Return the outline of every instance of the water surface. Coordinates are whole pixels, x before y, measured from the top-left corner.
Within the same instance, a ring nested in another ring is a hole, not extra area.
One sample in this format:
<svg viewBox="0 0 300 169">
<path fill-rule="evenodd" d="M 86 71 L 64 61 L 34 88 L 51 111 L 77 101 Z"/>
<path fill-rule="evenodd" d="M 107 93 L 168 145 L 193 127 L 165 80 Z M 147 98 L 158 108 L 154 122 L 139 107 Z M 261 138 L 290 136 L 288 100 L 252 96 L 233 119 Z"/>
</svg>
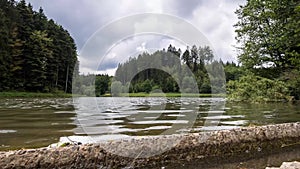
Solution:
<svg viewBox="0 0 300 169">
<path fill-rule="evenodd" d="M 49 145 L 63 139 L 79 140 L 83 142 L 94 142 L 100 140 L 109 140 L 127 137 L 184 133 L 191 132 L 200 132 L 235 128 L 245 126 L 261 125 L 300 121 L 300 104 L 280 103 L 254 104 L 240 103 L 226 103 L 224 99 L 220 98 L 108 98 L 94 98 L 83 97 L 72 99 L 68 98 L 56 99 L 0 99 L 0 150 L 41 147 Z M 82 136 L 91 136 L 92 140 Z"/>
<path fill-rule="evenodd" d="M 65 136 L 74 135 L 73 129 L 77 127 L 74 122 L 76 115 L 74 110 L 73 103 L 71 99 L 0 99 L 0 150 L 5 150 L 25 148 L 33 148 L 46 146 L 58 141 L 60 137 Z"/>
</svg>

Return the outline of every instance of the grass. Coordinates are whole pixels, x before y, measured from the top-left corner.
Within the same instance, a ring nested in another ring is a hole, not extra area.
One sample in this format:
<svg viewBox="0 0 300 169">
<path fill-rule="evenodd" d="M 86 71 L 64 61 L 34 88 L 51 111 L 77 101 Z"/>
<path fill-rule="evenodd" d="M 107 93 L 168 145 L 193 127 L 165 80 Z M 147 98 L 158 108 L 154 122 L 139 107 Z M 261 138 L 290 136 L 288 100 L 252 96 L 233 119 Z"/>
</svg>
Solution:
<svg viewBox="0 0 300 169">
<path fill-rule="evenodd" d="M 46 98 L 53 97 L 51 98 L 60 97 L 72 97 L 72 94 L 62 92 L 48 93 L 31 92 L 18 92 L 12 91 L 14 92 L 0 92 L 0 98 Z"/>
<path fill-rule="evenodd" d="M 138 93 L 121 93 L 120 96 L 123 97 L 225 97 L 225 95 L 223 94 L 214 94 L 192 93 L 147 93 L 142 92 Z M 105 94 L 104 97 L 108 97 L 112 95 L 109 94 Z"/>
</svg>

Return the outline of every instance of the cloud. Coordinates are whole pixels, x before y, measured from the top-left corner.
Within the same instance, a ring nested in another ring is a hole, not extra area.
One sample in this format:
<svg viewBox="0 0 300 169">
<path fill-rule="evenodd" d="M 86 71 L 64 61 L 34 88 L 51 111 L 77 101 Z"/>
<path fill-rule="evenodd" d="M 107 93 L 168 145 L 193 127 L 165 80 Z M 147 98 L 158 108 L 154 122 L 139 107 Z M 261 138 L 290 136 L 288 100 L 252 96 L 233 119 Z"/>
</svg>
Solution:
<svg viewBox="0 0 300 169">
<path fill-rule="evenodd" d="M 193 12 L 193 16 L 191 21 L 208 39 L 211 43 L 216 52 L 216 55 L 224 60 L 236 61 L 236 54 L 234 46 L 236 42 L 234 38 L 235 36 L 234 29 L 233 25 L 237 22 L 237 18 L 234 12 L 240 4 L 244 3 L 244 1 L 228 1 L 210 0 L 212 1 L 207 1 L 200 6 Z"/>
<path fill-rule="evenodd" d="M 233 45 L 235 45 L 234 33 L 234 29 L 232 25 L 236 23 L 237 19 L 234 13 L 235 9 L 246 1 L 242 0 L 237 1 L 215 0 L 208 1 L 204 0 L 192 0 L 188 1 L 174 0 L 150 0 L 121 0 L 117 1 L 95 0 L 78 0 L 75 2 L 72 0 L 54 0 L 50 1 L 28 0 L 36 9 L 43 7 L 45 14 L 67 29 L 74 38 L 80 54 L 79 58 L 80 62 L 80 72 L 85 73 L 91 73 L 99 71 L 104 72 L 106 71 L 111 73 L 116 67 L 118 63 L 123 62 L 131 55 L 136 56 L 138 53 L 146 50 L 151 51 L 158 49 L 167 48 L 170 43 L 174 44 L 178 49 L 179 45 L 182 51 L 186 49 L 186 44 L 195 42 L 203 43 L 207 41 L 199 42 L 199 39 L 206 37 L 213 47 L 217 55 L 226 60 L 236 60 L 236 54 Z M 187 28 L 185 22 L 178 22 L 176 26 L 166 19 L 160 20 L 145 17 L 144 21 L 141 20 L 133 25 L 129 26 L 121 22 L 113 27 L 109 27 L 105 34 L 103 33 L 97 36 L 97 31 L 101 30 L 111 23 L 121 18 L 132 15 L 146 12 L 167 14 L 177 16 L 186 21 L 194 25 L 205 37 L 196 37 L 192 34 L 192 30 Z M 156 35 L 139 35 L 135 33 L 141 30 L 153 30 L 155 29 L 161 30 L 164 34 Z M 186 35 L 189 40 L 183 40 L 176 37 L 182 37 Z M 127 36 L 130 31 L 131 37 Z M 84 45 L 92 41 L 89 45 Z M 173 35 L 168 37 L 166 35 Z"/>
<path fill-rule="evenodd" d="M 187 1 L 179 0 L 164 0 L 163 3 L 163 7 L 164 11 L 170 14 L 171 14 L 182 17 L 183 18 L 188 18 L 192 15 L 194 10 L 199 6 L 200 6 L 208 0 L 191 0 Z"/>
<path fill-rule="evenodd" d="M 90 54 L 93 53 L 93 55 L 86 55 L 80 57 L 80 66 L 82 73 L 92 73 L 103 72 L 107 71 L 108 75 L 113 75 L 112 71 L 116 68 L 119 63 L 123 63 L 127 61 L 131 57 L 136 57 L 140 54 L 145 53 L 143 52 L 152 53 L 157 50 L 161 50 L 163 48 L 167 48 L 171 44 L 176 46 L 180 46 L 185 48 L 185 44 L 183 44 L 175 39 L 162 35 L 156 34 L 146 33 L 144 34 L 134 35 L 130 37 L 123 39 L 115 43 L 109 48 L 107 48 L 107 51 L 102 51 L 102 48 L 98 48 L 98 53 L 97 50 L 93 50 L 93 52 L 86 52 Z M 85 51 L 80 54 L 84 55 Z M 96 44 L 92 42 L 91 44 Z"/>
<path fill-rule="evenodd" d="M 146 48 L 146 42 L 143 42 L 143 43 L 135 49 L 139 52 L 145 52 L 149 53 L 149 52 Z"/>
</svg>

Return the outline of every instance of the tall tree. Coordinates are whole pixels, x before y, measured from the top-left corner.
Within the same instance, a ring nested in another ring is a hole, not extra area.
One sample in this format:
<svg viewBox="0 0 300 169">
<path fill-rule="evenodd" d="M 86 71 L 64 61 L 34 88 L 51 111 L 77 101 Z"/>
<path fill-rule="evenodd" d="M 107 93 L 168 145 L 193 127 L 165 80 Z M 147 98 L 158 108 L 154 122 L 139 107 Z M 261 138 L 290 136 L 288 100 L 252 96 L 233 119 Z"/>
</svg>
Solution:
<svg viewBox="0 0 300 169">
<path fill-rule="evenodd" d="M 200 61 L 201 64 L 207 64 L 212 62 L 214 57 L 213 53 L 209 46 L 205 46 L 201 47 L 200 45 L 199 49 L 199 53 Z"/>
<path fill-rule="evenodd" d="M 43 12 L 41 7 L 38 12 L 33 11 L 31 4 L 26 4 L 25 0 L 20 0 L 18 3 L 13 0 L 0 0 L 0 80 L 0 91 L 14 90 L 25 91 L 48 91 L 63 90 L 67 92 L 71 92 L 72 75 L 74 71 L 77 62 L 76 44 L 70 34 L 63 27 L 48 19 Z M 76 74 L 79 70 L 75 70 Z"/>
<path fill-rule="evenodd" d="M 282 71 L 286 69 L 291 69 L 299 66 L 300 53 L 299 55 L 300 48 L 299 31 L 300 24 L 299 20 L 300 16 L 300 2 L 297 0 L 271 0 L 267 1 L 261 0 L 248 0 L 246 4 L 240 7 L 236 12 L 239 20 L 235 26 L 237 35 L 236 38 L 239 43 L 240 54 L 238 57 L 242 65 L 250 69 L 257 70 L 257 68 L 266 67 L 271 67 L 279 71 Z M 273 76 L 279 75 L 278 73 L 274 73 Z"/>
<path fill-rule="evenodd" d="M 191 56 L 190 56 L 192 60 L 193 66 L 193 72 L 197 71 L 198 68 L 197 67 L 199 60 L 199 58 L 198 49 L 196 45 L 193 45 L 191 49 Z"/>
<path fill-rule="evenodd" d="M 32 46 L 32 50 L 31 53 L 34 57 L 28 61 L 27 62 L 28 65 L 26 65 L 29 70 L 30 68 L 30 70 L 27 75 L 30 79 L 30 83 L 27 84 L 28 88 L 27 90 L 32 91 L 41 91 L 45 90 L 47 85 L 46 81 L 46 77 L 47 65 L 48 60 L 52 58 L 52 51 L 50 50 L 50 46 L 52 46 L 52 39 L 50 39 L 45 31 L 34 31 L 30 37 L 30 39 L 28 43 Z"/>
<path fill-rule="evenodd" d="M 187 47 L 187 48 L 183 54 L 182 57 L 182 59 L 187 66 L 190 67 L 191 67 L 192 63 L 191 55 L 190 54 L 189 47 Z"/>
</svg>

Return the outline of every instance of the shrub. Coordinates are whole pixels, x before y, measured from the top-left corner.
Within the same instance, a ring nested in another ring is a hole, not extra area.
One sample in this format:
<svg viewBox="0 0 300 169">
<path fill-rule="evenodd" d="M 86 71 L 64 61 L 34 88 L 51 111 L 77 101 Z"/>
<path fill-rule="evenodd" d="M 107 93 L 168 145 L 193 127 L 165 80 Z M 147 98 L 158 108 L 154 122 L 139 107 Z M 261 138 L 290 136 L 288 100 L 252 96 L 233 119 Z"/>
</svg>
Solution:
<svg viewBox="0 0 300 169">
<path fill-rule="evenodd" d="M 289 96 L 289 94 L 288 85 L 282 81 L 277 80 L 273 80 L 253 75 L 255 74 L 248 74 L 250 75 L 242 76 L 239 80 L 233 81 L 229 81 L 227 85 L 227 94 L 228 100 L 235 101 L 244 101 L 261 102 L 291 100 L 291 96 Z"/>
</svg>

